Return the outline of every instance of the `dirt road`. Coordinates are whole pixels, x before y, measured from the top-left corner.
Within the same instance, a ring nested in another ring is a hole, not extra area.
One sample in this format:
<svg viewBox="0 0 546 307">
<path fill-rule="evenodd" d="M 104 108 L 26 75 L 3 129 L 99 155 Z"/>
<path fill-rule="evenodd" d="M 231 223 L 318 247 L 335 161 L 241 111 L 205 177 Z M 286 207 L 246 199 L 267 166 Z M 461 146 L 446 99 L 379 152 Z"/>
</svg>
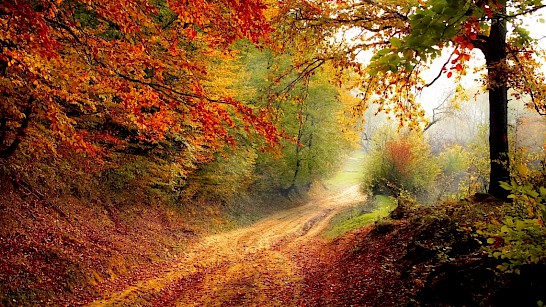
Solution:
<svg viewBox="0 0 546 307">
<path fill-rule="evenodd" d="M 182 306 L 291 306 L 297 302 L 301 287 L 301 279 L 294 258 L 300 247 L 311 242 L 327 225 L 330 219 L 345 207 L 353 205 L 365 199 L 359 192 L 356 185 L 335 192 L 331 191 L 315 196 L 305 205 L 280 212 L 248 227 L 229 232 L 207 237 L 189 248 L 184 258 L 179 260 L 176 265 L 152 279 L 146 280 L 104 299 L 93 302 L 88 306 L 167 306 L 171 305 Z"/>
</svg>

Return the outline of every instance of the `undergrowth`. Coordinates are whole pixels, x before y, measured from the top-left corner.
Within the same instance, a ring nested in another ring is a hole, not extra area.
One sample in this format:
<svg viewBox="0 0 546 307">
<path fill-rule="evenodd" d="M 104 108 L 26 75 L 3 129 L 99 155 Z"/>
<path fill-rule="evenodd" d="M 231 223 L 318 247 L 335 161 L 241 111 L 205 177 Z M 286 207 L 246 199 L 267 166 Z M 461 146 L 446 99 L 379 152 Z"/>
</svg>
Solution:
<svg viewBox="0 0 546 307">
<path fill-rule="evenodd" d="M 387 217 L 396 205 L 396 200 L 391 197 L 383 195 L 375 195 L 372 200 L 363 202 L 355 206 L 347 208 L 334 217 L 331 221 L 329 226 L 325 231 L 324 236 L 329 239 L 333 239 L 343 235 L 348 232 L 372 223 L 379 220 L 379 219 Z"/>
<path fill-rule="evenodd" d="M 148 187 L 138 182 L 140 176 L 121 180 L 117 177 L 109 177 L 111 181 L 99 182 L 84 174 L 68 176 L 59 185 L 50 179 L 62 180 L 58 173 L 36 172 L 49 176 L 44 179 L 45 184 L 41 184 L 39 176 L 16 176 L 5 167 L 0 170 L 0 256 L 0 306 L 41 306 L 78 305 L 93 300 L 129 283 L 147 278 L 183 255 L 187 247 L 201 236 L 230 230 L 251 223 L 272 212 L 283 208 L 249 197 L 245 199 L 234 199 L 230 202 L 212 197 L 195 197 L 182 202 L 173 198 L 165 199 L 166 191 L 160 195 L 149 193 Z M 114 193 L 111 188 L 121 182 L 122 189 Z"/>
<path fill-rule="evenodd" d="M 520 266 L 518 272 L 498 271 L 497 266 L 507 260 L 490 257 L 487 250 L 490 234 L 480 234 L 476 231 L 492 224 L 501 225 L 513 204 L 505 203 L 485 194 L 479 194 L 463 200 L 451 200 L 430 206 L 421 205 L 410 199 L 398 199 L 398 205 L 389 215 L 373 225 L 345 233 L 317 248 L 316 260 L 303 260 L 309 269 L 305 272 L 306 292 L 302 299 L 306 306 L 535 306 L 543 300 L 546 287 L 543 277 L 546 271 L 544 263 L 527 263 Z M 363 217 L 371 212 L 358 214 L 358 208 L 352 208 L 331 222 L 339 232 L 353 221 L 369 222 Z"/>
</svg>

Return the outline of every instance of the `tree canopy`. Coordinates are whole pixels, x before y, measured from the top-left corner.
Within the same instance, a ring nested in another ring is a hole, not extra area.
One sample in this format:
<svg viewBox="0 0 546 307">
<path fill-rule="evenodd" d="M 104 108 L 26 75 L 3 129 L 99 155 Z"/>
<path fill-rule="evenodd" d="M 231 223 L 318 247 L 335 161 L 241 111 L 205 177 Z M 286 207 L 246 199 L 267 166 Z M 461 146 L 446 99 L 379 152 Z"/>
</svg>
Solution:
<svg viewBox="0 0 546 307">
<path fill-rule="evenodd" d="M 267 111 L 252 108 L 230 97 L 213 92 L 205 86 L 211 63 L 221 58 L 231 58 L 230 44 L 244 38 L 256 43 L 264 39 L 271 30 L 266 17 L 266 7 L 260 0 L 230 1 L 74 1 L 45 1 L 3 1 L 0 7 L 0 91 L 2 102 L 0 113 L 0 158 L 10 157 L 24 138 L 30 142 L 28 148 L 36 152 L 45 151 L 59 153 L 75 150 L 93 156 L 101 155 L 130 141 L 151 144 L 176 135 L 182 147 L 191 150 L 204 146 L 213 147 L 234 141 L 228 131 L 236 125 L 263 136 L 273 145 L 279 141 L 279 133 L 267 118 Z"/>
<path fill-rule="evenodd" d="M 431 0 L 427 1 L 337 1 L 333 2 L 291 1 L 285 6 L 285 18 L 293 30 L 284 35 L 297 37 L 299 45 L 305 45 L 317 51 L 311 55 L 302 55 L 302 62 L 311 63 L 321 60 L 331 60 L 341 69 L 351 69 L 359 79 L 355 84 L 361 91 L 362 103 L 355 108 L 356 115 L 363 112 L 371 102 L 380 104 L 380 111 L 392 112 L 402 124 L 417 128 L 427 121 L 418 97 L 423 89 L 431 86 L 442 76 L 459 78 L 469 72 L 469 62 L 479 57 L 478 49 L 485 58 L 483 84 L 489 93 L 490 109 L 490 157 L 491 163 L 490 194 L 505 198 L 506 194 L 498 182 L 509 180 L 508 166 L 507 115 L 508 88 L 518 97 L 528 97 L 527 105 L 543 114 L 546 107 L 544 101 L 546 90 L 540 57 L 544 54 L 523 24 L 523 17 L 540 10 L 546 6 L 540 1 L 467 1 Z M 422 73 L 429 70 L 433 60 L 447 53 L 448 57 L 435 78 L 426 81 Z M 313 37 L 312 42 L 306 37 Z"/>
<path fill-rule="evenodd" d="M 312 127 L 322 106 L 313 101 L 339 101 L 326 85 L 315 84 L 319 92 L 309 89 L 312 77 L 329 62 L 328 75 L 347 90 L 356 89 L 361 102 L 353 105 L 352 113 L 359 118 L 372 102 L 378 104 L 378 112 L 391 113 L 400 120 L 400 125 L 420 130 L 428 124 L 420 99 L 421 92 L 442 77 L 458 79 L 471 72 L 470 63 L 485 57 L 481 78 L 490 100 L 490 193 L 500 197 L 506 196 L 498 181 L 509 181 L 508 163 L 507 112 L 508 90 L 541 114 L 546 113 L 542 52 L 523 22 L 524 16 L 540 11 L 546 5 L 536 0 L 505 1 L 453 0 L 356 1 L 352 0 L 320 1 L 297 0 L 277 1 L 250 0 L 200 1 L 134 0 L 126 2 L 96 1 L 29 1 L 4 1 L 0 6 L 0 93 L 2 100 L 0 111 L 0 159 L 9 159 L 24 140 L 26 157 L 50 153 L 64 156 L 76 151 L 87 157 L 100 157 L 123 150 L 138 154 L 154 151 L 166 155 L 176 152 L 185 168 L 209 159 L 226 145 L 233 146 L 240 133 L 263 136 L 262 148 L 281 144 L 283 139 L 292 139 L 298 156 L 303 145 L 317 141 Z M 263 82 L 254 82 L 253 86 L 262 90 L 261 96 L 243 95 L 245 89 L 232 80 L 240 77 L 233 73 L 241 64 L 237 44 L 243 40 L 287 59 L 290 64 L 272 62 L 265 65 L 278 73 Z M 438 57 L 446 59 L 433 79 L 423 77 Z M 283 122 L 282 112 L 297 114 L 296 121 Z M 295 122 L 303 134 L 289 132 Z M 304 130 L 315 136 L 304 136 Z"/>
</svg>

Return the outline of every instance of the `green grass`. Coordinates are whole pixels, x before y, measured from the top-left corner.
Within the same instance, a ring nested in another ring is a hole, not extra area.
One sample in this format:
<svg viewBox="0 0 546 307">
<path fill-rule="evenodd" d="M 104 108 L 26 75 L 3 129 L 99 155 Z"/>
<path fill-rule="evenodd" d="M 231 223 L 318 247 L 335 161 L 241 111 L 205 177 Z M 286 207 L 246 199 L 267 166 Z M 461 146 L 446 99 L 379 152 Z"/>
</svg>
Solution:
<svg viewBox="0 0 546 307">
<path fill-rule="evenodd" d="M 329 226 L 325 232 L 324 236 L 329 239 L 334 239 L 352 230 L 354 230 L 372 223 L 380 219 L 388 216 L 391 211 L 395 208 L 395 200 L 390 197 L 382 195 L 376 195 L 373 200 L 362 203 L 354 207 L 349 208 L 343 211 L 332 219 Z"/>
<path fill-rule="evenodd" d="M 363 172 L 363 161 L 365 157 L 365 153 L 361 151 L 355 151 L 346 159 L 342 168 L 331 178 L 325 182 L 329 185 L 334 186 L 340 186 L 358 184 L 362 182 Z"/>
</svg>

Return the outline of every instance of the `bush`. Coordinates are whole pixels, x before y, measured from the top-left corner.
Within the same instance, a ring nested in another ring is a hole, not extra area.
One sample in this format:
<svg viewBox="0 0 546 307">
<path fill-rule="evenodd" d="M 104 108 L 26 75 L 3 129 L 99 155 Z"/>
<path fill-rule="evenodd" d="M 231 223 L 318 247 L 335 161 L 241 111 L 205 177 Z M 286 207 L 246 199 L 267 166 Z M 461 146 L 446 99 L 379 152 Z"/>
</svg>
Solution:
<svg viewBox="0 0 546 307">
<path fill-rule="evenodd" d="M 427 193 L 429 188 L 432 184 L 439 173 L 440 169 L 432 155 L 430 148 L 421 134 L 414 132 L 407 132 L 396 136 L 393 129 L 386 128 L 384 133 L 376 133 L 377 137 L 372 140 L 373 144 L 372 150 L 366 162 L 365 171 L 364 188 L 375 194 L 383 194 L 397 196 L 404 190 L 416 195 L 422 195 Z"/>
<path fill-rule="evenodd" d="M 502 186 L 511 192 L 510 198 L 514 200 L 514 206 L 512 214 L 506 217 L 500 225 L 490 225 L 492 231 L 484 233 L 490 237 L 487 240 L 488 245 L 486 249 L 492 257 L 504 260 L 502 264 L 497 267 L 501 270 L 510 272 L 513 271 L 518 272 L 520 266 L 531 264 L 546 263 L 546 230 L 544 219 L 546 212 L 546 188 L 540 187 L 538 192 L 531 184 L 519 185 L 513 181 L 511 184 L 503 183 Z"/>
<path fill-rule="evenodd" d="M 505 260 L 498 268 L 504 271 L 513 271 L 518 272 L 520 267 L 526 265 L 542 264 L 546 263 L 546 196 L 544 160 L 544 155 L 529 154 L 522 150 L 518 150 L 511 154 L 511 171 L 512 179 L 510 183 L 501 182 L 501 186 L 510 192 L 509 198 L 513 200 L 506 217 L 499 225 L 490 225 L 489 230 L 484 233 L 489 236 L 487 241 L 488 245 L 486 249 L 492 257 Z"/>
</svg>

